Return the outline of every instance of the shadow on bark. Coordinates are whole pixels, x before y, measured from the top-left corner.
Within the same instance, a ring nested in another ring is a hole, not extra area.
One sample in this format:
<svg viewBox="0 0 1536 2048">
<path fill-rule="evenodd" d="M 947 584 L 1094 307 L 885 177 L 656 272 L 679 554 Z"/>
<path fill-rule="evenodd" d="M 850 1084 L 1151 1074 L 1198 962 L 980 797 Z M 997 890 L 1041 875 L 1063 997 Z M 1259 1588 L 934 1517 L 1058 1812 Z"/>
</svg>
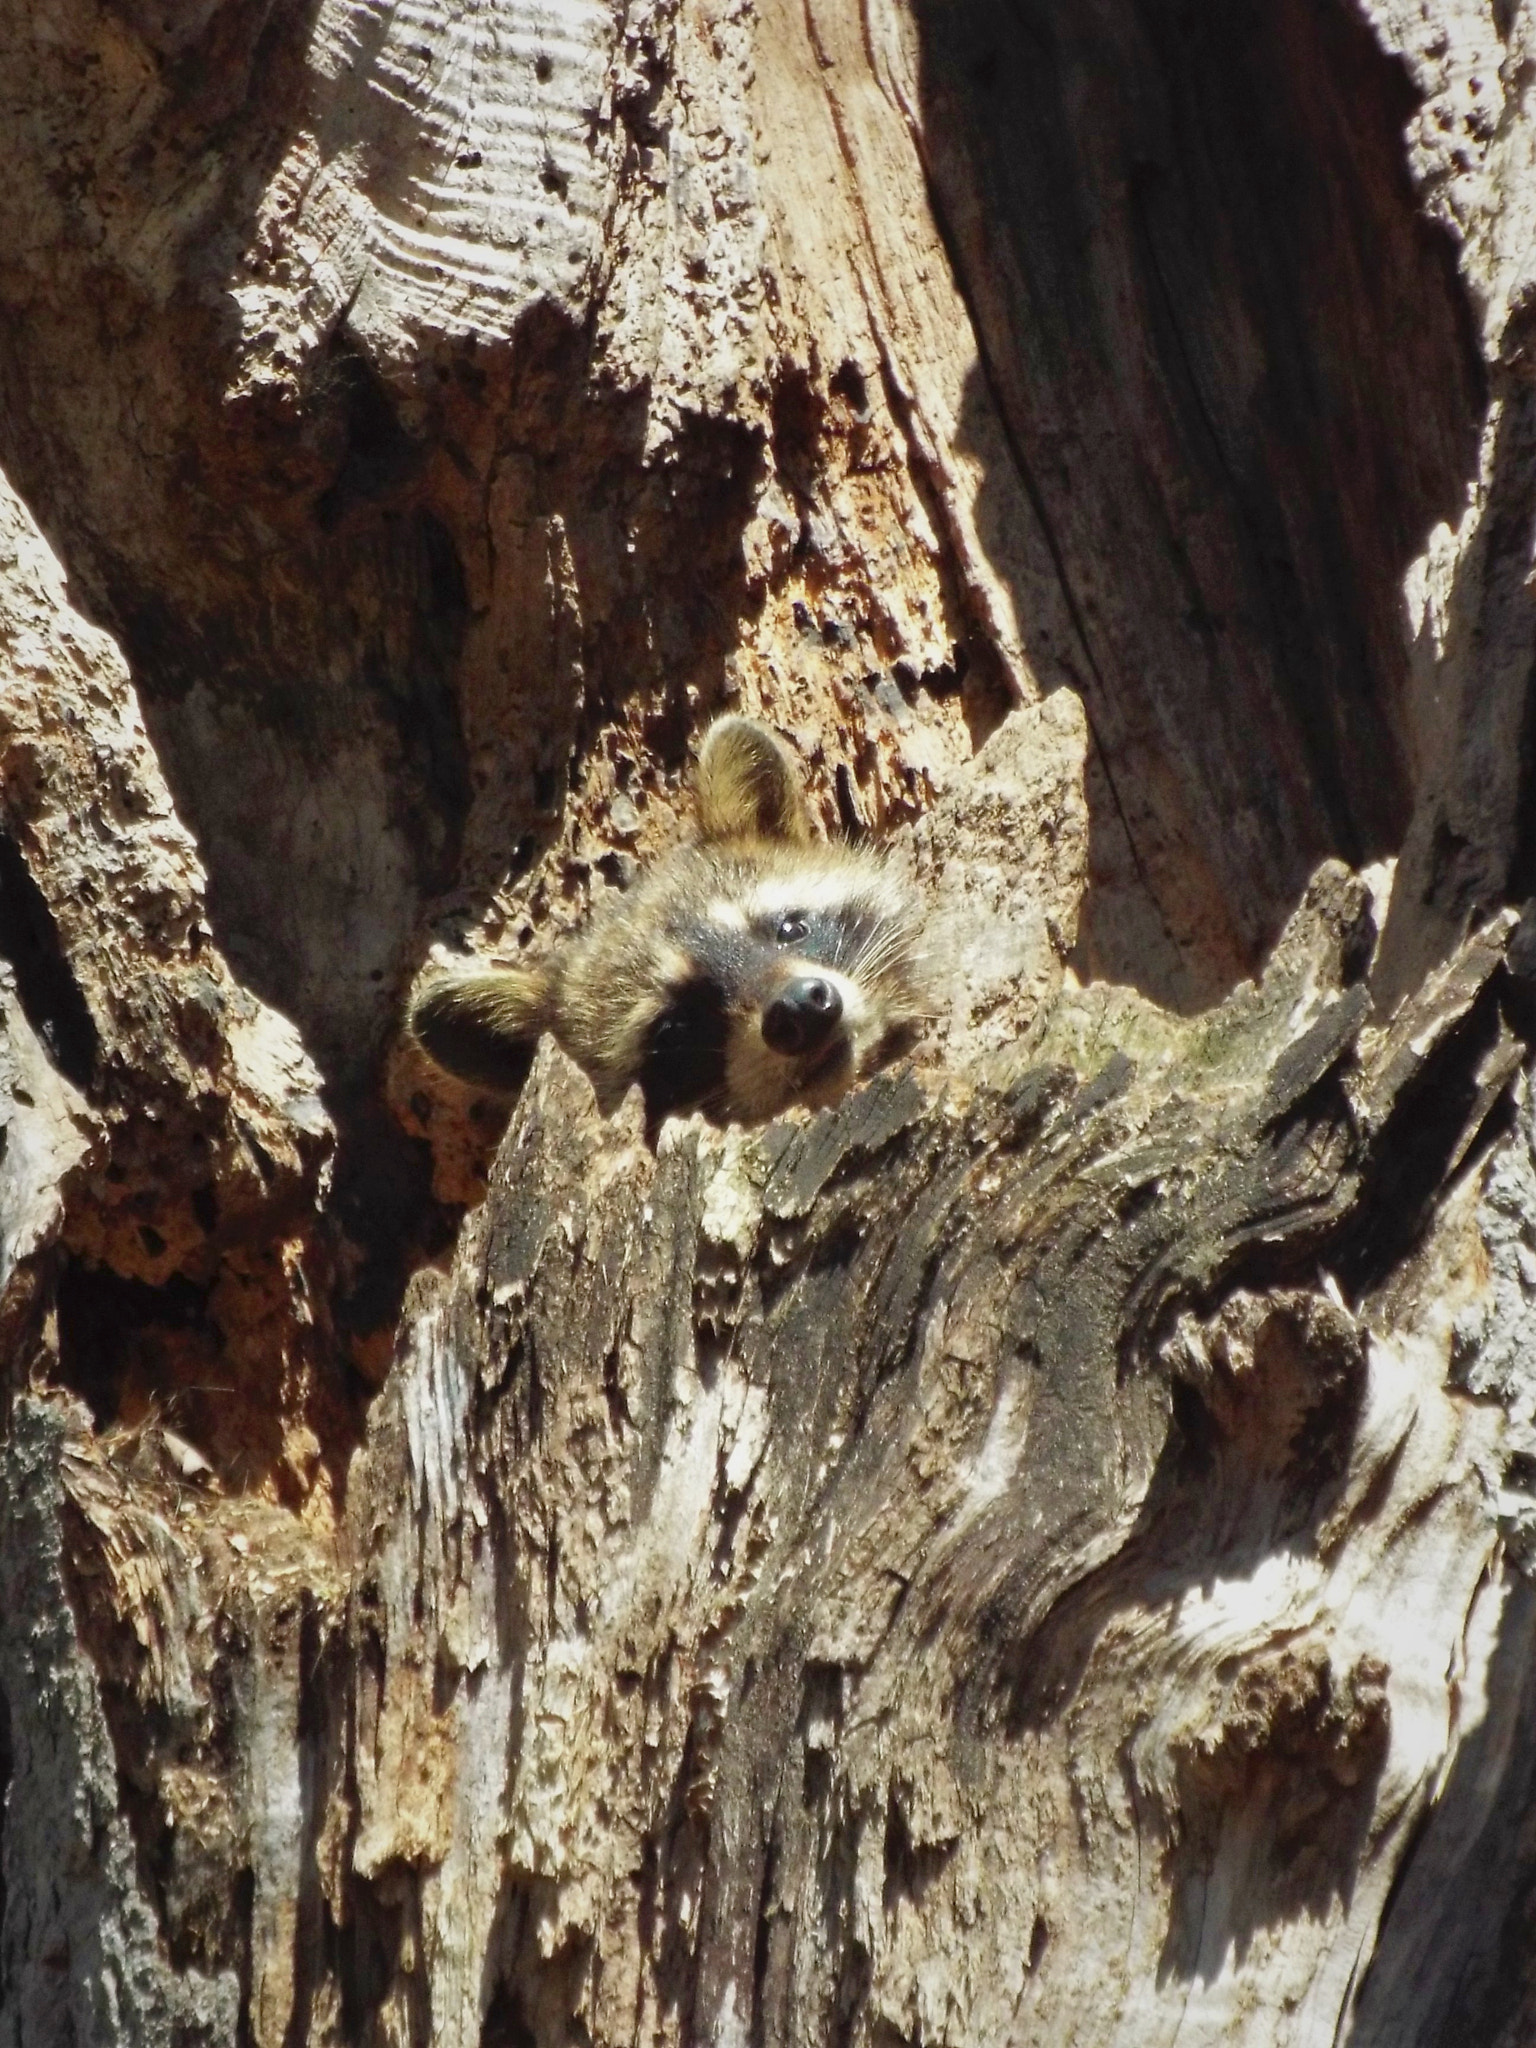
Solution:
<svg viewBox="0 0 1536 2048">
<path fill-rule="evenodd" d="M 1198 9 L 1158 0 L 1103 0 L 1083 9 L 988 3 L 978 8 L 922 7 L 923 116 L 930 189 L 983 346 L 973 403 L 996 405 L 1038 524 L 1031 535 L 994 534 L 996 559 L 1022 565 L 1015 593 L 1029 651 L 1045 684 L 1066 680 L 1082 693 L 1092 725 L 1093 877 L 1080 944 L 1085 967 L 1186 1012 L 1212 1001 L 1263 957 L 1318 858 L 1334 854 L 1355 864 L 1397 851 L 1414 797 L 1415 745 L 1400 581 L 1436 519 L 1457 519 L 1475 466 L 1485 380 L 1450 240 L 1420 213 L 1404 161 L 1402 133 L 1417 104 L 1404 72 L 1346 5 Z"/>
</svg>

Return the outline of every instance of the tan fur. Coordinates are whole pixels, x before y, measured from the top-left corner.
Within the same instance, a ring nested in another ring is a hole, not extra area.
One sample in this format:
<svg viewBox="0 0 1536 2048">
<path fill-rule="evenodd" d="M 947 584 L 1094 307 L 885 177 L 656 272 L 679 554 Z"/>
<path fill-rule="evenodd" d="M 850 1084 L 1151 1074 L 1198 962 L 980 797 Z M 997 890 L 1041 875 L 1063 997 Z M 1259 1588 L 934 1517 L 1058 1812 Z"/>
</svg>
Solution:
<svg viewBox="0 0 1536 2048">
<path fill-rule="evenodd" d="M 696 785 L 699 835 L 703 840 L 760 839 L 804 844 L 811 840 L 810 820 L 795 766 L 782 742 L 763 726 L 738 716 L 719 719 L 710 729 L 701 748 Z"/>
<path fill-rule="evenodd" d="M 713 726 L 702 747 L 697 787 L 700 837 L 677 849 L 595 917 L 588 931 L 555 951 L 545 967 L 438 976 L 426 983 L 411 1009 L 411 1027 L 428 1054 L 451 1071 L 484 1086 L 518 1086 L 531 1042 L 546 1028 L 587 1072 L 606 1111 L 639 1079 L 655 1116 L 688 1105 L 727 1120 L 760 1121 L 793 1104 L 824 1105 L 905 1047 L 928 1008 L 918 906 L 905 883 L 875 850 L 811 842 L 806 806 L 790 755 L 778 739 L 744 718 L 727 718 Z M 842 1011 L 834 1041 L 800 1057 L 774 1050 L 763 1034 L 768 1009 L 798 978 L 814 977 L 834 988 Z M 782 920 L 802 912 L 807 928 L 803 945 L 781 939 Z M 690 993 L 703 1005 L 704 1023 L 687 1008 Z M 688 1063 L 696 1044 L 704 1045 L 695 1076 Z"/>
<path fill-rule="evenodd" d="M 531 1046 L 554 1022 L 550 976 L 546 970 L 503 969 L 468 973 L 443 972 L 428 979 L 417 991 L 410 1010 L 410 1028 L 423 1048 L 436 1063 L 465 1080 L 497 1091 L 520 1086 L 525 1061 L 519 1059 L 516 1048 Z"/>
</svg>

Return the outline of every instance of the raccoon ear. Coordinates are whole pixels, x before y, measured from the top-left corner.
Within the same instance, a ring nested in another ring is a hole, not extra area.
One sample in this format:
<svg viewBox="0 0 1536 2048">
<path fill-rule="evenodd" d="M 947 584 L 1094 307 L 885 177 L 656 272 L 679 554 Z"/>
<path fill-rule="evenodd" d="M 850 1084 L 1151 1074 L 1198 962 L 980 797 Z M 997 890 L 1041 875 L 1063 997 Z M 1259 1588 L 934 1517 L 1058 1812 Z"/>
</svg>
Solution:
<svg viewBox="0 0 1536 2048">
<path fill-rule="evenodd" d="M 753 837 L 805 843 L 810 837 L 810 820 L 796 765 L 784 744 L 761 723 L 730 715 L 713 723 L 701 746 L 697 777 L 697 805 L 700 833 L 705 840 Z"/>
<path fill-rule="evenodd" d="M 427 981 L 411 1001 L 408 1020 L 410 1030 L 426 1054 L 445 1071 L 462 1081 L 501 1093 L 515 1093 L 526 1079 L 536 1041 L 549 1022 L 551 1006 L 549 978 L 541 971 L 510 968 L 495 971 L 441 974 Z"/>
</svg>

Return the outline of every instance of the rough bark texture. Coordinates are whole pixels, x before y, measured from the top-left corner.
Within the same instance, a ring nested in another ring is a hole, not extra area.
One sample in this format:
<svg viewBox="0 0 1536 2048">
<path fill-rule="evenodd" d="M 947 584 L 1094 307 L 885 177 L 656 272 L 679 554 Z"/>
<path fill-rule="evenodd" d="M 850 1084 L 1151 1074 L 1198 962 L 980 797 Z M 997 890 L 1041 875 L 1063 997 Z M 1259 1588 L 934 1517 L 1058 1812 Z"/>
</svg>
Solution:
<svg viewBox="0 0 1536 2048">
<path fill-rule="evenodd" d="M 199 2043 L 260 2048 L 1219 2042 L 1518 2048 L 1536 2027 L 1536 1592 L 1536 944 L 1532 766 L 1536 19 L 1507 0 L 927 5 L 927 0 L 405 0 L 7 0 L 0 198 L 0 2045 Z M 917 1060 L 824 1113 L 746 1132 L 598 1117 L 583 1077 L 547 1046 L 511 1114 L 433 1075 L 398 1035 L 404 994 L 429 961 L 547 945 L 680 829 L 690 747 L 726 704 L 786 731 L 825 829 L 884 832 L 929 893 L 946 1000 Z"/>
</svg>

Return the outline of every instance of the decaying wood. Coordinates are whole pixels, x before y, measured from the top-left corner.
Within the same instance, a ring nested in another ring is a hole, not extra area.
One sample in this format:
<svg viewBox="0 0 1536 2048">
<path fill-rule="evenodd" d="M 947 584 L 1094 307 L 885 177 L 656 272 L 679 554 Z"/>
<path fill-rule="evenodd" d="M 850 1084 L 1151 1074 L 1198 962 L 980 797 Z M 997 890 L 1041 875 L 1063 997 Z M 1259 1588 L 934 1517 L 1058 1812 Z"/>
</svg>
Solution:
<svg viewBox="0 0 1536 2048">
<path fill-rule="evenodd" d="M 0 2042 L 395 2048 L 1219 2042 L 1516 2048 L 1530 2037 L 1536 1516 L 1536 934 L 1530 788 L 1532 23 L 1521 8 L 1339 0 L 1196 11 L 1123 0 L 1063 8 L 896 0 L 509 0 L 506 5 L 7 0 L 0 252 Z M 398 1033 L 405 993 L 432 960 L 547 945 L 678 830 L 696 735 L 725 704 L 773 719 L 804 764 L 822 829 L 883 832 L 928 894 L 944 1000 L 919 1057 L 822 1114 L 746 1131 L 598 1116 L 584 1078 L 547 1045 L 511 1114 L 434 1075 Z"/>
<path fill-rule="evenodd" d="M 534 1076 L 451 1275 L 418 1288 L 350 1499 L 361 1569 L 353 1639 L 364 1874 L 406 1883 L 440 2039 L 475 2039 L 489 1970 L 510 2028 L 542 2037 L 573 2013 L 593 2038 L 825 2040 L 1157 2039 L 1291 2006 L 1289 2039 L 1328 2038 L 1454 1735 L 1456 1671 L 1507 1595 L 1486 1494 L 1498 1417 L 1447 1396 L 1435 1330 L 1456 1297 L 1450 1281 L 1406 1315 L 1376 1300 L 1415 1204 L 1482 1135 L 1517 1061 L 1499 1022 L 1497 942 L 1475 943 L 1387 1033 L 1364 1028 L 1371 908 L 1360 885 L 1325 871 L 1262 983 L 1181 1034 L 1130 1005 L 1114 1023 L 1096 991 L 1064 1003 L 1044 1035 L 963 1083 L 889 1077 L 814 1124 L 755 1136 L 672 1126 L 652 1160 L 638 1127 L 599 1124 L 582 1083 L 553 1055 Z M 1420 1252 L 1440 1270 L 1467 1256 L 1467 1216 Z"/>
</svg>

